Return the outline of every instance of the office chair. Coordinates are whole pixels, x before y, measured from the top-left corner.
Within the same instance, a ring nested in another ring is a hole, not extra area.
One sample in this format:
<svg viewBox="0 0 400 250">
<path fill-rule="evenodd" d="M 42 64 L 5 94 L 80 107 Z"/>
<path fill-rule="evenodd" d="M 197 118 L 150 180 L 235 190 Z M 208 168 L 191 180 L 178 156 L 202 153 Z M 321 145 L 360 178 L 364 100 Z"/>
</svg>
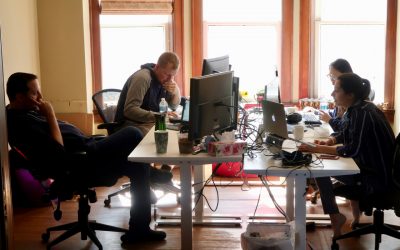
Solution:
<svg viewBox="0 0 400 250">
<path fill-rule="evenodd" d="M 14 168 L 25 168 L 29 170 L 36 179 L 41 180 L 49 178 L 54 180 L 50 186 L 46 196 L 49 200 L 57 199 L 57 207 L 53 215 L 57 221 L 61 219 L 62 215 L 60 207 L 61 201 L 73 199 L 74 195 L 78 195 L 78 220 L 74 222 L 47 228 L 45 233 L 41 234 L 43 242 L 47 243 L 47 249 L 48 249 L 78 233 L 81 233 L 81 239 L 86 240 L 88 236 L 99 249 L 103 249 L 99 239 L 97 238 L 95 230 L 118 232 L 126 232 L 129 230 L 99 223 L 89 220 L 90 207 L 89 203 L 93 203 L 97 201 L 95 190 L 92 188 L 100 186 L 110 186 L 114 185 L 120 176 L 112 176 L 86 171 L 87 161 L 86 154 L 79 152 L 69 155 L 66 163 L 64 158 L 62 161 L 72 168 L 58 173 L 57 174 L 48 172 L 48 168 L 44 167 L 42 162 L 34 162 L 34 160 L 28 159 L 24 153 L 15 146 L 9 152 L 10 166 Z M 66 231 L 52 241 L 48 242 L 50 238 L 50 233 L 54 231 Z M 55 166 L 59 170 L 63 168 L 60 166 Z"/>
<path fill-rule="evenodd" d="M 112 134 L 116 130 L 120 123 L 114 122 L 115 114 L 116 114 L 118 101 L 122 90 L 116 89 L 105 89 L 96 93 L 91 97 L 101 118 L 103 122 L 97 126 L 100 129 L 106 129 L 108 134 Z"/>
<path fill-rule="evenodd" d="M 122 90 L 116 89 L 105 89 L 96 93 L 91 97 L 101 118 L 103 122 L 97 126 L 100 129 L 106 129 L 108 134 L 112 134 L 117 130 L 120 125 L 119 123 L 114 121 L 115 115 L 117 111 L 117 107 L 119 98 Z M 130 189 L 130 182 L 121 185 L 121 189 L 108 195 L 104 202 L 105 207 L 110 207 L 111 203 L 111 198 L 114 196 L 127 193 Z M 177 194 L 177 202 L 180 203 L 179 194 L 180 190 L 173 185 L 161 184 L 152 184 L 152 189 L 161 189 L 167 192 L 171 192 Z M 156 203 L 157 199 L 153 191 L 152 194 L 152 204 Z M 187 98 L 183 97 L 181 99 L 181 104 L 185 102 Z"/>
<path fill-rule="evenodd" d="M 356 229 L 352 231 L 339 236 L 335 238 L 333 238 L 331 248 L 333 250 L 338 250 L 339 246 L 336 241 L 339 240 L 352 237 L 359 237 L 359 236 L 372 233 L 375 234 L 375 249 L 379 250 L 379 245 L 382 239 L 382 234 L 385 234 L 395 238 L 400 239 L 400 226 L 388 224 L 384 223 L 384 210 L 393 209 L 397 217 L 400 217 L 400 142 L 400 133 L 396 139 L 396 147 L 393 159 L 393 178 L 395 186 L 390 192 L 386 193 L 375 194 L 360 198 L 361 190 L 357 190 L 354 186 L 343 186 L 335 189 L 335 195 L 344 197 L 353 200 L 359 200 L 360 204 L 360 210 L 365 212 L 363 213 L 368 216 L 373 215 L 373 223 Z"/>
</svg>

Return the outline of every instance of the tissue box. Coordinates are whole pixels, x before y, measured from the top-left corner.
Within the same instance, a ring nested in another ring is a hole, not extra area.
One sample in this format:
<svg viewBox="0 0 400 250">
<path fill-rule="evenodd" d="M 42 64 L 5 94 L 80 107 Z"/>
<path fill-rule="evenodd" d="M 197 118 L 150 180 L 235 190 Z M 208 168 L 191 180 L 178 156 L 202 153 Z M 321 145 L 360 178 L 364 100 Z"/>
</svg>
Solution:
<svg viewBox="0 0 400 250">
<path fill-rule="evenodd" d="M 223 156 L 236 155 L 240 155 L 244 153 L 246 148 L 246 142 L 242 141 L 228 142 L 222 142 L 219 141 L 215 142 L 210 142 L 208 145 L 208 154 L 214 156 Z"/>
</svg>

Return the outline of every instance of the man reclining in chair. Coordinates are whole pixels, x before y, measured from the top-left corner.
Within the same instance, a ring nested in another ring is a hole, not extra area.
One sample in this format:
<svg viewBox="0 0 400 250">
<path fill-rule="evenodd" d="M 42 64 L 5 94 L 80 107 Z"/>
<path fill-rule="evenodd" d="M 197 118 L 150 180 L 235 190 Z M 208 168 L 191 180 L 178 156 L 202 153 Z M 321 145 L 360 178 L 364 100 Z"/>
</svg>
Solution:
<svg viewBox="0 0 400 250">
<path fill-rule="evenodd" d="M 168 182 L 172 177 L 171 173 L 154 169 L 149 164 L 128 162 L 127 157 L 142 139 L 142 134 L 136 127 L 127 127 L 109 136 L 99 140 L 86 136 L 76 127 L 71 124 L 57 120 L 52 105 L 43 99 L 40 89 L 37 75 L 21 72 L 10 75 L 7 84 L 7 94 L 11 103 L 7 106 L 8 137 L 10 145 L 19 149 L 30 159 L 46 162 L 42 166 L 51 166 L 45 168 L 49 176 L 56 176 L 58 171 L 64 171 L 66 167 L 74 168 L 66 165 L 61 161 L 69 153 L 80 151 L 86 152 L 88 161 L 87 167 L 89 172 L 93 174 L 93 178 L 99 172 L 110 179 L 124 175 L 128 176 L 132 183 L 130 191 L 133 197 L 130 213 L 129 232 L 122 236 L 121 240 L 125 243 L 130 243 L 138 241 L 147 241 L 164 240 L 166 236 L 165 232 L 152 230 L 149 225 L 151 221 L 150 186 L 150 180 L 162 182 Z"/>
</svg>

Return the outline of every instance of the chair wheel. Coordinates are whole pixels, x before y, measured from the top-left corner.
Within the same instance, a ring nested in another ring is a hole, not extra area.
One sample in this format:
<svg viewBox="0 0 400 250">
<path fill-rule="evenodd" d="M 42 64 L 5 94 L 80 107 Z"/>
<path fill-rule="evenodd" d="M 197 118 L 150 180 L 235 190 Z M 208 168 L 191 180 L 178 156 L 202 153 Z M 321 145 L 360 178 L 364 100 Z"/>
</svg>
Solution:
<svg viewBox="0 0 400 250">
<path fill-rule="evenodd" d="M 62 211 L 60 210 L 55 210 L 53 214 L 54 219 L 57 221 L 59 221 L 62 217 Z"/>
<path fill-rule="evenodd" d="M 43 242 L 46 243 L 48 242 L 50 237 L 50 233 L 43 233 L 41 236 Z"/>
<path fill-rule="evenodd" d="M 331 246 L 331 250 L 339 250 L 339 245 L 335 242 L 333 242 Z"/>
<path fill-rule="evenodd" d="M 107 199 L 104 200 L 104 206 L 106 207 L 110 207 L 111 200 L 107 198 Z"/>
</svg>

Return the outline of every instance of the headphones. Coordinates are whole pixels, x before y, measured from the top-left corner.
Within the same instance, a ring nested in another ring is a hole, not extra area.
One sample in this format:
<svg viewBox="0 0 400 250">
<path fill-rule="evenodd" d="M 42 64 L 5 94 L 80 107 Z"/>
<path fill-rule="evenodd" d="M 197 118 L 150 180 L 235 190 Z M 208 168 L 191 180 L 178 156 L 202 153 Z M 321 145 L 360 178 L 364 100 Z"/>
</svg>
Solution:
<svg viewBox="0 0 400 250">
<path fill-rule="evenodd" d="M 302 115 L 298 113 L 294 112 L 296 113 L 294 113 L 287 115 L 287 123 L 290 124 L 296 124 L 302 120 Z"/>
<path fill-rule="evenodd" d="M 282 165 L 285 166 L 293 166 L 304 165 L 308 165 L 311 163 L 312 159 L 312 155 L 310 154 L 304 154 L 300 151 L 294 151 L 290 153 L 289 152 L 285 152 L 282 156 Z"/>
</svg>

